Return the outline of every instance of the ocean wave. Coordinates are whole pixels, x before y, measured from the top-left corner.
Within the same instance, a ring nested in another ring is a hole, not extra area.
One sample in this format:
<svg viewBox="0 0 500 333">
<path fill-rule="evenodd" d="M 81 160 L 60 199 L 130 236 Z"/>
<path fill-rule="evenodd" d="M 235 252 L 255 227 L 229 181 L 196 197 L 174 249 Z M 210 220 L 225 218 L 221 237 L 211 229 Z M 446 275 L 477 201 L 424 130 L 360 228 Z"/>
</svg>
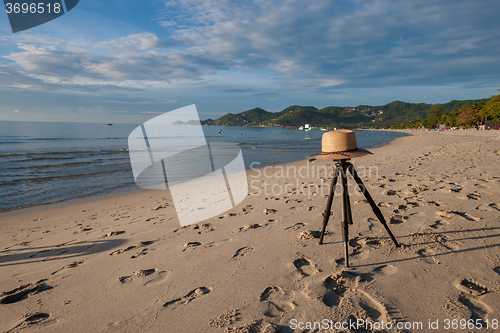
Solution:
<svg viewBox="0 0 500 333">
<path fill-rule="evenodd" d="M 108 174 L 120 172 L 131 171 L 131 168 L 127 168 L 125 169 L 121 169 L 104 171 L 88 173 L 58 176 L 38 177 L 33 178 L 17 179 L 6 181 L 0 181 L 0 185 L 12 185 L 17 183 L 28 182 L 46 182 L 54 180 L 67 179 L 81 178 L 91 176 Z"/>
<path fill-rule="evenodd" d="M 59 168 L 68 167 L 73 167 L 77 166 L 84 165 L 92 164 L 92 162 L 74 162 L 72 163 L 67 163 L 48 165 L 38 165 L 34 166 L 16 167 L 7 168 L 7 170 L 17 170 L 36 169 Z"/>
<path fill-rule="evenodd" d="M 93 162 L 72 162 L 74 163 L 50 164 L 42 165 L 30 166 L 16 167 L 6 168 L 6 170 L 21 170 L 40 169 L 61 168 L 65 168 L 69 167 L 70 168 L 78 166 L 93 164 L 96 164 Z M 105 164 L 103 165 L 107 167 L 112 166 L 117 166 L 130 165 L 129 161 L 126 163 L 121 163 Z M 105 161 L 104 159 L 100 159 L 100 161 Z M 111 162 L 112 159 L 107 160 Z M 98 164 L 99 167 L 102 164 Z"/>
<path fill-rule="evenodd" d="M 66 155 L 91 154 L 95 153 L 104 154 L 121 154 L 128 153 L 128 149 L 114 149 L 110 150 L 93 150 L 71 151 L 62 151 L 40 152 L 26 152 L 6 153 L 0 154 L 0 158 L 3 158 L 17 156 L 28 156 L 32 155 L 37 156 L 62 155 Z"/>
</svg>

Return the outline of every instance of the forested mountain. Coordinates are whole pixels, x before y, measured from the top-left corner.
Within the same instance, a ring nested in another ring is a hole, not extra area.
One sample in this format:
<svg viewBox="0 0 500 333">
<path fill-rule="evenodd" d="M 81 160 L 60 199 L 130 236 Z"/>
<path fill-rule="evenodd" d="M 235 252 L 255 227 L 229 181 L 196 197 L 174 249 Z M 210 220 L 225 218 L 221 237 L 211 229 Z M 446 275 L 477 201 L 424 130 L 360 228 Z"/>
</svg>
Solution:
<svg viewBox="0 0 500 333">
<path fill-rule="evenodd" d="M 356 107 L 345 107 L 331 106 L 320 109 L 312 106 L 290 106 L 279 112 L 269 112 L 260 108 L 256 108 L 235 114 L 229 113 L 215 120 L 209 119 L 201 122 L 205 125 L 236 126 L 263 126 L 286 127 L 298 127 L 305 124 L 310 124 L 315 127 L 357 127 L 361 126 L 376 127 L 398 124 L 404 122 L 425 119 L 432 104 L 420 103 L 408 103 L 399 101 L 395 101 L 385 105 L 379 106 L 360 105 Z M 482 99 L 480 100 L 454 100 L 445 104 L 440 104 L 441 108 L 445 113 L 449 113 L 468 105 L 478 104 L 483 102 L 488 99 Z"/>
</svg>

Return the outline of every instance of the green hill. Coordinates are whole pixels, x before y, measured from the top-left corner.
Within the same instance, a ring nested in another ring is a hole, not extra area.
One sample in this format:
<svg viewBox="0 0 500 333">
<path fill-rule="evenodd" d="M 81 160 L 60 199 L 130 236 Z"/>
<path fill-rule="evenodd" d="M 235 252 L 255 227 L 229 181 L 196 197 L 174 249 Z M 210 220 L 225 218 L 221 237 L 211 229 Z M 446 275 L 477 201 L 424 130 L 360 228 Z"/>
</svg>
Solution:
<svg viewBox="0 0 500 333">
<path fill-rule="evenodd" d="M 388 126 L 408 121 L 421 120 L 427 118 L 427 111 L 431 108 L 432 104 L 420 103 L 408 103 L 399 101 L 395 101 L 385 105 L 379 106 L 360 105 L 356 107 L 345 107 L 331 106 L 321 109 L 311 106 L 290 106 L 279 112 L 269 112 L 260 108 L 256 108 L 236 114 L 229 113 L 215 120 L 209 119 L 201 122 L 205 125 L 234 126 L 262 126 L 285 127 L 298 127 L 305 124 L 310 124 L 315 127 L 348 127 L 352 128 L 361 126 L 372 127 Z M 445 104 L 441 104 L 442 110 L 446 113 L 452 112 L 465 106 L 483 102 L 488 99 L 482 99 L 480 100 L 465 100 L 461 101 L 455 100 L 449 102 Z"/>
</svg>

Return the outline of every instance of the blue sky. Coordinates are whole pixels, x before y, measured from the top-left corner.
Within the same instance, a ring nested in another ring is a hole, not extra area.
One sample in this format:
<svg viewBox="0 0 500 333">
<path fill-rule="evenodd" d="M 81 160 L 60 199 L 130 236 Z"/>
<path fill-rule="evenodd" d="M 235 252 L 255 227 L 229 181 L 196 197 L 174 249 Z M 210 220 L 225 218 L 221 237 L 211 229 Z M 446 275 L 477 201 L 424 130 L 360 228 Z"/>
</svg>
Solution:
<svg viewBox="0 0 500 333">
<path fill-rule="evenodd" d="M 497 93 L 500 83 L 500 7 L 496 1 L 429 1 L 371 0 L 365 1 L 179 0 L 123 1 L 82 0 L 72 11 L 48 23 L 16 34 L 12 34 L 6 13 L 0 13 L 0 120 L 9 120 L 141 123 L 159 114 L 195 103 L 202 119 L 218 117 L 228 112 L 237 113 L 256 107 L 278 112 L 291 105 L 335 106 L 380 105 L 396 100 L 409 102 L 444 103 L 452 100 L 484 98 Z"/>
</svg>

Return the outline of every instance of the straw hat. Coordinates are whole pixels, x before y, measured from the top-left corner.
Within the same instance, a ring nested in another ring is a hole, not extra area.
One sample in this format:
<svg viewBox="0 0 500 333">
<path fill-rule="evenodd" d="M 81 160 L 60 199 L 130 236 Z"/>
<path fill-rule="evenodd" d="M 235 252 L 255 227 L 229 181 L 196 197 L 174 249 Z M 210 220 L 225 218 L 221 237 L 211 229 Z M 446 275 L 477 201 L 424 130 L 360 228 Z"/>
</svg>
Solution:
<svg viewBox="0 0 500 333">
<path fill-rule="evenodd" d="M 349 159 L 351 158 L 365 156 L 363 155 L 373 154 L 367 150 L 360 148 L 358 148 L 355 134 L 352 130 L 340 129 L 339 130 L 331 131 L 324 133 L 322 137 L 322 153 L 308 160 L 311 161 L 318 159 L 337 160 Z"/>
</svg>

